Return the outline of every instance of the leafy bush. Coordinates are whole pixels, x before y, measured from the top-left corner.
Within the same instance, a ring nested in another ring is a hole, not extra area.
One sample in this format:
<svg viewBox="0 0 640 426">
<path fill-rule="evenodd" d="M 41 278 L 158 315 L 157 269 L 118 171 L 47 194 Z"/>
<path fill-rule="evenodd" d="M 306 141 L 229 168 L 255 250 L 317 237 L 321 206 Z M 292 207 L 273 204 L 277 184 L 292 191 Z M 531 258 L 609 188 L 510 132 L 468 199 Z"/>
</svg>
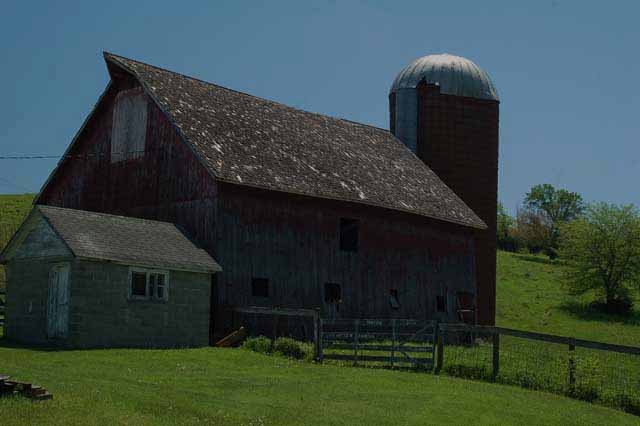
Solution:
<svg viewBox="0 0 640 426">
<path fill-rule="evenodd" d="M 283 337 L 276 339 L 273 345 L 273 352 L 290 358 L 299 359 L 305 359 L 306 353 L 302 343 L 290 338 Z"/>
<path fill-rule="evenodd" d="M 267 337 L 263 336 L 256 337 L 250 337 L 246 339 L 242 346 L 243 349 L 249 350 L 260 353 L 266 354 L 270 354 L 272 351 L 273 344 L 272 340 Z"/>
</svg>

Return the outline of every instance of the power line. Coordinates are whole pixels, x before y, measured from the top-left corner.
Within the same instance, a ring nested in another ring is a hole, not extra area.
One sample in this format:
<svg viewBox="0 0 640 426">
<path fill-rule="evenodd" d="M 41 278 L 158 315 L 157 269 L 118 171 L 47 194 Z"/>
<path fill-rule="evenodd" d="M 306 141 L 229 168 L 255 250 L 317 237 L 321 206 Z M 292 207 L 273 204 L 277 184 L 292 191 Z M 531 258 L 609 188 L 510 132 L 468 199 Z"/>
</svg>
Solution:
<svg viewBox="0 0 640 426">
<path fill-rule="evenodd" d="M 135 154 L 149 152 L 155 150 L 150 150 L 145 150 L 128 151 L 114 152 L 105 153 L 85 154 L 81 154 L 73 155 L 69 154 L 65 155 L 44 155 L 40 154 L 36 155 L 0 155 L 0 160 L 21 160 L 44 159 L 55 159 L 72 158 L 81 159 L 99 157 L 105 157 L 115 155 Z"/>
</svg>

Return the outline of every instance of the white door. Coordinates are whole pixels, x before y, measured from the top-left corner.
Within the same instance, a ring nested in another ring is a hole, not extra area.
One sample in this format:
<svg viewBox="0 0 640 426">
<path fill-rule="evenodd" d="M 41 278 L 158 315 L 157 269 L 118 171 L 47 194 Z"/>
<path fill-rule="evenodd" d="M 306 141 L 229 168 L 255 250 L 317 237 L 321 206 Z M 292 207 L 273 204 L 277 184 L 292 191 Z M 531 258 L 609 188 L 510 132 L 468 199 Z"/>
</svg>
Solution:
<svg viewBox="0 0 640 426">
<path fill-rule="evenodd" d="M 69 310 L 69 264 L 59 264 L 53 266 L 50 272 L 49 279 L 47 319 L 47 336 L 50 338 L 67 338 Z"/>
</svg>

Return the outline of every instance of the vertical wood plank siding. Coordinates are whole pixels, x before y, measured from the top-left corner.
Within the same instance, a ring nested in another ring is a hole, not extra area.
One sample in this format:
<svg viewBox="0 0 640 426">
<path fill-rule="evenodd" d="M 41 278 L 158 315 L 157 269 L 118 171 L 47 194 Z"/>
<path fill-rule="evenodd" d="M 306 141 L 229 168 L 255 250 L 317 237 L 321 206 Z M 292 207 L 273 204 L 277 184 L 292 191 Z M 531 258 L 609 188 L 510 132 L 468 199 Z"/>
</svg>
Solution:
<svg viewBox="0 0 640 426">
<path fill-rule="evenodd" d="M 227 183 L 220 183 L 217 258 L 224 269 L 218 281 L 224 290 L 223 303 L 236 306 L 259 305 L 304 308 L 321 308 L 324 317 L 333 314 L 324 300 L 324 283 L 339 283 L 342 288 L 342 300 L 337 317 L 391 317 L 429 319 L 438 317 L 435 311 L 435 297 L 443 283 L 452 299 L 457 291 L 475 292 L 474 252 L 472 235 L 461 228 L 402 213 L 335 201 L 258 190 Z M 341 217 L 357 218 L 360 224 L 360 246 L 357 253 L 339 251 L 339 225 Z M 270 294 L 269 299 L 251 296 L 251 277 L 269 278 Z M 392 310 L 389 300 L 390 289 L 398 289 L 400 309 Z M 441 319 L 458 320 L 453 305 L 448 314 L 441 314 Z"/>
<path fill-rule="evenodd" d="M 474 234 L 468 228 L 382 208 L 255 189 L 216 181 L 199 162 L 173 126 L 153 102 L 149 100 L 146 154 L 142 157 L 114 164 L 110 163 L 110 142 L 114 101 L 119 91 L 135 87 L 135 83 L 123 80 L 115 82 L 97 107 L 93 116 L 39 198 L 38 203 L 173 222 L 179 225 L 220 263 L 224 271 L 217 277 L 219 305 L 266 305 L 299 308 L 321 308 L 324 315 L 331 315 L 332 310 L 324 302 L 323 291 L 325 282 L 339 283 L 342 288 L 342 302 L 337 315 L 343 317 L 390 317 L 456 320 L 455 306 L 450 306 L 448 314 L 435 313 L 435 297 L 440 288 L 446 287 L 452 300 L 456 291 L 475 292 Z M 340 252 L 339 247 L 339 222 L 341 216 L 360 220 L 360 246 L 358 253 Z M 251 277 L 268 278 L 270 297 L 262 300 L 251 296 Z M 398 290 L 400 308 L 392 311 L 389 300 L 389 290 Z M 230 318 L 216 315 L 216 329 L 230 327 Z"/>
<path fill-rule="evenodd" d="M 213 250 L 215 216 L 216 184 L 207 171 L 196 159 L 189 148 L 180 138 L 175 129 L 153 102 L 149 100 L 145 153 L 143 157 L 112 164 L 110 160 L 110 145 L 114 102 L 118 92 L 130 88 L 133 83 L 112 85 L 74 145 L 37 201 L 43 204 L 173 222 L 184 227 L 195 241 L 207 250 Z"/>
</svg>

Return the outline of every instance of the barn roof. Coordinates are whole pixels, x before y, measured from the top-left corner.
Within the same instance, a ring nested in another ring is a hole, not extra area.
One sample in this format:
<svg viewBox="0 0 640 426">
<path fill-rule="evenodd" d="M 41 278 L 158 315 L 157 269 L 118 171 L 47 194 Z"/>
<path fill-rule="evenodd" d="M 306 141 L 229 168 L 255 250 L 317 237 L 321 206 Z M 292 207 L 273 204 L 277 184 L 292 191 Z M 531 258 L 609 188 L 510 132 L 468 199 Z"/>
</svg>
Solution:
<svg viewBox="0 0 640 426">
<path fill-rule="evenodd" d="M 308 112 L 232 90 L 133 60 L 105 53 L 107 63 L 123 69 L 136 77 L 150 96 L 167 115 L 195 153 L 217 179 L 246 186 L 372 205 L 411 213 L 477 228 L 487 228 L 481 219 L 417 157 L 387 130 L 332 117 Z"/>
<path fill-rule="evenodd" d="M 220 265 L 205 251 L 198 248 L 172 223 L 156 221 L 42 205 L 35 205 L 34 210 L 40 213 L 76 257 L 114 261 L 137 265 L 167 269 L 208 272 L 221 271 Z"/>
</svg>

